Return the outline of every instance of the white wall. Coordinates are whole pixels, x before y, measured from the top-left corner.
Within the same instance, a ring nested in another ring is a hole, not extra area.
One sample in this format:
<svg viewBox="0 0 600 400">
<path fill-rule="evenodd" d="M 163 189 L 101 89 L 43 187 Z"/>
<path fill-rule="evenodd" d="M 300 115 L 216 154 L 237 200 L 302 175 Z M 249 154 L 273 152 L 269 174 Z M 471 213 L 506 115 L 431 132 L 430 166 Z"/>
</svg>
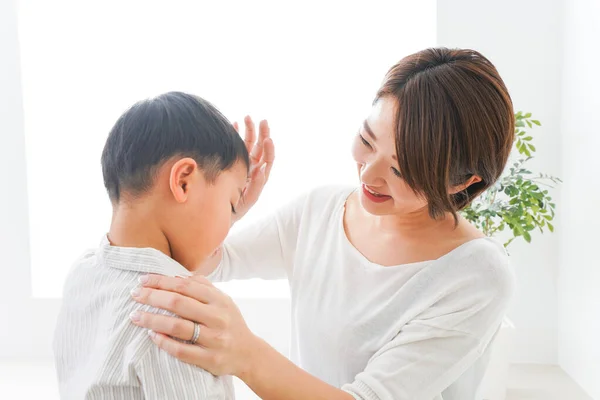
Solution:
<svg viewBox="0 0 600 400">
<path fill-rule="evenodd" d="M 278 142 L 279 166 L 287 164 L 288 173 L 273 171 L 270 184 L 265 194 L 275 188 L 281 188 L 280 182 L 287 181 L 287 195 L 300 188 L 298 181 L 316 172 L 319 178 L 309 178 L 312 183 L 329 176 L 339 183 L 345 173 L 354 178 L 349 149 L 351 140 L 344 144 L 339 141 L 340 137 L 351 138 L 363 108 L 368 111 L 371 97 L 387 67 L 403 55 L 434 43 L 435 15 L 435 0 L 417 2 L 373 3 L 366 12 L 359 6 L 347 5 L 355 11 L 338 22 L 338 4 L 330 3 L 324 8 L 319 5 L 319 12 L 314 21 L 323 31 L 312 30 L 309 36 L 321 43 L 319 49 L 304 46 L 306 37 L 300 24 L 291 37 L 291 43 L 317 52 L 318 63 L 305 56 L 296 66 L 309 84 L 303 84 L 303 80 L 292 80 L 291 92 L 298 94 L 296 86 L 314 100 L 308 105 L 287 102 L 279 118 L 283 121 L 277 131 L 289 138 Z M 60 300 L 32 298 L 31 248 L 34 247 L 34 259 L 46 274 L 34 269 L 34 289 L 38 280 L 36 296 L 51 296 L 54 290 L 40 291 L 40 287 L 53 286 L 50 280 L 57 275 L 52 262 L 52 255 L 35 249 L 35 239 L 31 241 L 28 218 L 36 225 L 35 213 L 28 213 L 27 170 L 24 138 L 23 91 L 25 87 L 25 99 L 31 101 L 29 88 L 43 86 L 48 72 L 60 83 L 63 70 L 54 60 L 55 69 L 44 70 L 40 81 L 31 80 L 31 64 L 39 65 L 47 60 L 28 57 L 27 44 L 33 42 L 44 49 L 57 50 L 51 45 L 69 39 L 69 35 L 58 36 L 58 41 L 42 43 L 38 33 L 21 29 L 23 50 L 21 55 L 17 31 L 16 5 L 21 4 L 21 16 L 28 15 L 25 11 L 27 4 L 37 9 L 36 17 L 48 19 L 48 14 L 39 15 L 41 2 L 10 0 L 0 0 L 0 114 L 0 181 L 2 193 L 0 204 L 0 251 L 3 255 L 0 271 L 0 279 L 5 283 L 0 291 L 0 358 L 47 358 L 51 356 L 52 332 Z M 289 347 L 290 329 L 289 299 L 281 298 L 236 299 L 248 323 L 257 334 L 286 354 Z M 30 205 L 35 204 L 31 199 L 53 198 L 56 202 L 51 209 L 42 211 L 61 217 L 57 224 L 68 222 L 68 210 L 59 210 L 61 194 L 68 198 L 63 189 L 64 171 L 56 170 L 50 173 L 47 167 L 41 171 L 42 180 L 50 185 L 41 189 L 30 174 Z M 255 87 L 249 86 L 240 93 L 233 79 L 233 89 L 219 93 L 220 97 L 233 93 L 240 98 L 246 98 L 248 106 L 256 109 L 258 101 L 254 93 L 266 88 L 261 79 L 273 78 L 273 84 L 280 75 L 269 75 L 271 70 L 286 76 L 289 71 L 285 70 L 287 55 L 293 61 L 300 53 L 290 45 L 278 61 L 283 63 L 281 68 L 264 69 L 239 76 L 240 82 L 250 76 Z M 251 59 L 259 48 L 253 49 L 254 43 L 275 40 L 266 26 L 259 26 L 257 39 L 238 49 L 248 51 L 234 57 L 230 65 L 236 65 L 237 60 Z M 60 132 L 50 130 L 53 126 L 50 119 L 59 120 L 60 109 L 45 117 L 26 118 L 28 133 L 33 121 L 44 124 L 39 131 L 47 137 L 60 137 Z M 332 147 L 342 151 L 348 163 L 336 162 L 325 171 L 319 161 L 329 159 Z M 331 102 L 331 96 L 322 96 L 323 89 L 335 95 L 351 93 L 358 103 L 356 108 L 349 107 L 347 102 Z M 336 135 L 320 135 L 322 146 L 314 147 L 314 141 L 290 139 L 331 132 L 335 129 Z M 255 209 L 267 210 L 277 205 L 275 196 L 269 205 L 269 196 L 265 196 Z M 345 27 L 347 33 L 341 36 L 347 41 L 339 46 L 340 29 L 331 30 L 331 21 L 335 21 L 335 28 Z M 58 4 L 68 11 L 72 4 L 67 1 L 53 1 L 50 10 Z M 400 25 L 394 25 L 402 13 L 414 16 Z M 43 24 L 39 20 L 29 19 L 29 23 L 44 33 Z M 265 96 L 270 101 L 281 98 L 281 85 L 277 85 L 276 95 Z M 319 84 L 318 80 L 310 78 L 311 71 L 320 76 L 328 85 Z M 290 121 L 298 120 L 298 112 L 311 116 L 289 126 Z M 363 44 L 373 53 L 366 56 L 358 50 Z M 47 146 L 41 146 L 40 153 L 59 152 Z M 379 24 L 379 29 L 372 29 L 364 20 L 373 21 Z M 329 42 L 338 44 L 338 51 L 331 53 Z M 309 153 L 314 157 L 308 166 L 304 156 Z M 39 236 L 57 237 L 56 230 Z M 327 38 L 319 36 L 319 32 L 334 32 Z M 275 133 L 277 122 L 270 118 L 270 125 Z M 397 38 L 407 38 L 409 33 L 414 34 L 411 39 L 398 42 Z M 41 165 L 53 165 L 53 160 L 42 160 Z M 73 68 L 79 73 L 86 70 L 84 65 Z M 310 17 L 312 4 L 303 11 Z M 286 20 L 275 19 L 273 28 Z M 25 80 L 21 80 L 22 65 L 24 68 Z M 88 14 L 95 9 L 83 7 Z M 94 58 L 83 58 L 94 64 Z M 92 39 L 105 39 L 93 34 Z M 289 165 L 305 167 L 289 169 Z M 50 110 L 41 103 L 40 109 Z M 73 107 L 57 100 L 69 109 Z M 25 102 L 25 112 L 31 111 Z M 31 150 L 33 146 L 28 142 L 27 150 Z M 139 78 L 136 71 L 133 82 Z M 344 68 L 337 69 L 336 62 Z M 362 79 L 354 79 L 359 73 Z M 332 75 L 337 79 L 325 79 Z M 67 29 L 67 33 L 78 31 Z M 46 259 L 38 257 L 43 253 Z M 119 2 L 111 1 L 112 6 Z M 121 49 L 128 54 L 128 49 Z"/>
<path fill-rule="evenodd" d="M 569 0 L 565 5 L 565 22 L 562 107 L 562 126 L 563 142 L 562 147 L 563 173 L 566 178 L 562 195 L 563 219 L 561 234 L 561 251 L 559 269 L 559 319 L 558 342 L 560 364 L 594 399 L 600 399 L 600 261 L 598 250 L 600 238 L 600 215 L 597 210 L 600 203 L 600 185 L 598 177 L 600 170 L 600 83 L 598 73 L 600 69 L 600 2 L 596 0 Z"/>
<path fill-rule="evenodd" d="M 56 305 L 39 302 L 37 306 L 42 317 L 34 320 L 30 316 L 31 307 L 36 306 L 30 298 L 30 282 L 28 232 L 28 209 L 26 188 L 24 136 L 23 131 L 23 113 L 21 102 L 19 51 L 17 37 L 15 0 L 0 1 L 0 185 L 0 252 L 3 256 L 0 271 L 3 284 L 0 293 L 0 314 L 2 318 L 0 328 L 0 357 L 17 357 L 22 353 L 34 354 L 40 349 L 48 346 L 49 341 L 42 337 L 36 337 L 37 325 L 52 323 L 51 319 L 42 319 L 48 314 L 47 309 Z"/>
<path fill-rule="evenodd" d="M 510 0 L 500 1 L 460 0 L 447 1 L 439 0 L 438 5 L 438 44 L 450 47 L 470 47 L 480 51 L 495 64 L 509 89 L 516 109 L 531 112 L 541 121 L 543 126 L 533 131 L 538 154 L 531 165 L 536 170 L 555 175 L 560 175 L 561 139 L 560 125 L 561 29 L 562 0 Z M 531 245 L 519 240 L 510 246 L 510 250 L 518 281 L 516 297 L 508 315 L 517 327 L 516 346 L 513 356 L 514 362 L 557 363 L 557 292 L 555 284 L 558 262 L 560 235 L 534 235 Z M 564 208 L 559 205 L 558 214 L 564 212 Z"/>
<path fill-rule="evenodd" d="M 31 279 L 26 170 L 19 46 L 17 33 L 16 0 L 0 0 L 0 252 L 2 259 L 0 266 L 0 359 L 47 359 L 51 357 L 52 332 L 60 303 L 58 299 L 34 299 L 31 295 Z M 290 335 L 289 312 L 289 299 L 245 299 L 238 303 L 251 329 L 283 353 L 288 352 Z M 269 324 L 260 323 L 268 316 Z"/>
</svg>

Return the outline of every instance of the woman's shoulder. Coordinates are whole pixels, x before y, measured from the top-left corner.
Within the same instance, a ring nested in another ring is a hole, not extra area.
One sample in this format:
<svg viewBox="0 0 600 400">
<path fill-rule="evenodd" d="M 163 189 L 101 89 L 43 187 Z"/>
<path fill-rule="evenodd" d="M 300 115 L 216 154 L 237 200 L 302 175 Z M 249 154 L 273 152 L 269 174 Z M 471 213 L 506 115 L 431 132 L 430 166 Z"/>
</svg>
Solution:
<svg viewBox="0 0 600 400">
<path fill-rule="evenodd" d="M 509 295 L 514 289 L 514 272 L 511 265 L 509 256 L 502 244 L 492 238 L 486 237 L 469 240 L 436 261 L 434 269 L 442 275 L 444 279 L 450 278 L 476 290 L 492 290 L 496 292 L 504 292 Z"/>
</svg>

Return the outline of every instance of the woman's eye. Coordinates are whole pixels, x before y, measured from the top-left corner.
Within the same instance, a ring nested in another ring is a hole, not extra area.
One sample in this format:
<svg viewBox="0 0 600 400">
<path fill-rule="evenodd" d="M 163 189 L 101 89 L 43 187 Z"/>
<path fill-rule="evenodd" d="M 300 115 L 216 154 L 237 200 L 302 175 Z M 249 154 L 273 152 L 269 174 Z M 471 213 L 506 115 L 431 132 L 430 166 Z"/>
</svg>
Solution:
<svg viewBox="0 0 600 400">
<path fill-rule="evenodd" d="M 393 167 L 391 167 L 392 170 L 395 175 L 400 178 L 401 176 L 400 172 L 395 168 Z"/>
<path fill-rule="evenodd" d="M 363 144 L 364 145 L 368 147 L 369 148 L 371 148 L 371 145 L 365 140 L 363 136 L 359 134 L 359 136 Z"/>
</svg>

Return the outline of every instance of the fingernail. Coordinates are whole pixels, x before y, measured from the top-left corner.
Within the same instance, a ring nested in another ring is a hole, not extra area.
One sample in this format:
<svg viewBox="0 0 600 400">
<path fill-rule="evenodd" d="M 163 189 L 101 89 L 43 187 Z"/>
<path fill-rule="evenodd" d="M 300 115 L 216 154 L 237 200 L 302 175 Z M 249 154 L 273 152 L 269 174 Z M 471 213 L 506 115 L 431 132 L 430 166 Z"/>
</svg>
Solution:
<svg viewBox="0 0 600 400">
<path fill-rule="evenodd" d="M 156 333 L 154 331 L 150 330 L 148 330 L 148 334 L 150 337 L 150 338 L 154 339 L 156 337 Z"/>
<path fill-rule="evenodd" d="M 141 317 L 141 313 L 138 311 L 134 311 L 130 313 L 130 319 L 135 322 L 137 322 L 139 321 Z"/>
<path fill-rule="evenodd" d="M 131 294 L 133 297 L 137 297 L 139 296 L 141 292 L 141 288 L 139 287 L 137 287 L 131 290 Z"/>
<path fill-rule="evenodd" d="M 143 275 L 138 278 L 138 282 L 143 285 L 144 284 L 148 283 L 149 279 L 149 276 L 147 275 Z"/>
</svg>

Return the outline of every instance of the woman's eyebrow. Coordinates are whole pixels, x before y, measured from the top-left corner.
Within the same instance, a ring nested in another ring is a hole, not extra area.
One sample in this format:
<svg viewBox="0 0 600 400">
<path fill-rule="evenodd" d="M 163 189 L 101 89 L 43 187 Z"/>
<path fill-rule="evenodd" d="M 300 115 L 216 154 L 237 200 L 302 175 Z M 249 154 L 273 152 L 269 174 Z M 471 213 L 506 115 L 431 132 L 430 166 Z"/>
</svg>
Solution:
<svg viewBox="0 0 600 400">
<path fill-rule="evenodd" d="M 364 120 L 363 125 L 364 128 L 367 133 L 372 139 L 374 141 L 378 140 L 377 139 L 369 125 L 367 121 L 368 120 Z"/>
<path fill-rule="evenodd" d="M 377 140 L 376 137 L 368 123 L 367 120 L 364 120 L 363 125 L 364 129 L 370 137 L 374 142 Z M 395 160 L 397 160 L 397 156 L 395 154 L 391 157 Z"/>
</svg>

